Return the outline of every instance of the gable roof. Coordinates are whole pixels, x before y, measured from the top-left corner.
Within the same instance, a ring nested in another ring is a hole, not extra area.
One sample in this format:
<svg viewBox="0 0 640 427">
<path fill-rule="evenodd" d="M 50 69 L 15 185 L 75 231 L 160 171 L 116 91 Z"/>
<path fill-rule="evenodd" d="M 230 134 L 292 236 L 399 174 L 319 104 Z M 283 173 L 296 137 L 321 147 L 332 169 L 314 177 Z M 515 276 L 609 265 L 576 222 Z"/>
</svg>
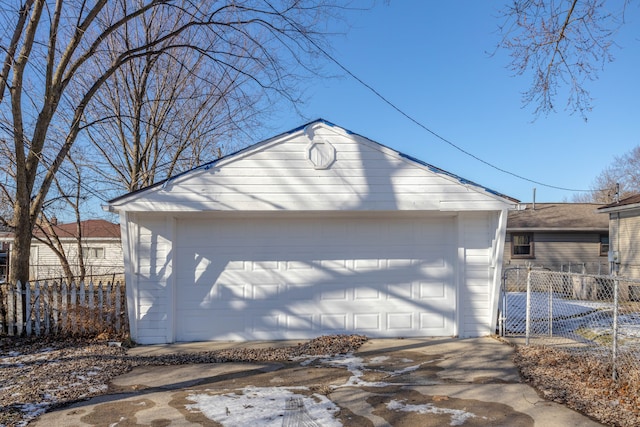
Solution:
<svg viewBox="0 0 640 427">
<path fill-rule="evenodd" d="M 82 221 L 80 223 L 82 238 L 120 238 L 120 228 L 119 224 L 115 224 L 102 219 L 94 219 Z M 78 224 L 74 222 L 75 223 L 60 224 L 54 225 L 53 228 L 56 234 L 60 238 L 77 238 L 78 234 L 77 230 Z M 42 237 L 47 235 L 37 228 L 34 232 L 34 236 Z"/>
<path fill-rule="evenodd" d="M 448 185 L 463 187 L 491 200 L 496 204 L 508 205 L 512 207 L 519 201 L 508 196 L 390 148 L 322 119 L 318 119 L 294 129 L 250 146 L 236 152 L 171 177 L 147 187 L 115 198 L 109 201 L 109 209 L 113 211 L 124 210 L 157 210 L 148 203 L 140 201 L 159 196 L 161 190 L 172 191 L 173 187 L 184 185 L 189 180 L 204 185 L 200 179 L 205 171 L 209 171 L 209 185 L 219 185 L 221 171 L 237 162 L 260 157 L 267 148 L 276 147 L 281 143 L 294 140 L 299 146 L 305 139 L 306 144 L 315 144 L 316 132 L 320 131 L 319 141 L 327 136 L 326 132 L 332 130 L 334 137 L 348 139 L 353 143 L 374 151 L 387 158 L 423 171 L 427 171 L 447 181 Z M 290 172 L 289 163 L 267 164 L 256 162 L 251 169 L 258 171 L 255 176 L 274 173 L 281 182 L 286 176 L 282 175 Z M 224 210 L 240 209 L 235 205 L 231 207 L 210 194 L 205 198 L 193 193 L 181 200 L 188 204 L 202 208 L 206 204 L 216 204 Z M 261 201 L 265 209 L 287 209 L 262 197 Z M 243 188 L 243 192 L 239 190 L 234 194 L 257 200 L 256 195 Z M 295 157 L 285 162 L 298 162 L 303 160 L 298 151 Z M 220 185 L 220 189 L 227 192 L 235 190 L 236 187 Z M 171 203 L 165 198 L 163 207 Z M 367 159 L 359 159 L 364 163 Z M 260 160 L 265 161 L 264 156 Z M 352 167 L 364 167 L 362 165 Z M 345 182 L 347 186 L 351 183 Z"/>
<path fill-rule="evenodd" d="M 534 204 L 523 205 L 525 208 L 521 210 L 510 211 L 508 216 L 507 227 L 507 231 L 554 231 L 558 232 L 567 231 L 608 231 L 608 217 L 599 214 L 597 210 L 601 205 L 590 203 L 536 203 Z"/>
<path fill-rule="evenodd" d="M 640 208 L 640 194 L 636 194 L 616 202 L 603 206 L 599 208 L 599 212 L 604 213 L 636 209 Z"/>
</svg>

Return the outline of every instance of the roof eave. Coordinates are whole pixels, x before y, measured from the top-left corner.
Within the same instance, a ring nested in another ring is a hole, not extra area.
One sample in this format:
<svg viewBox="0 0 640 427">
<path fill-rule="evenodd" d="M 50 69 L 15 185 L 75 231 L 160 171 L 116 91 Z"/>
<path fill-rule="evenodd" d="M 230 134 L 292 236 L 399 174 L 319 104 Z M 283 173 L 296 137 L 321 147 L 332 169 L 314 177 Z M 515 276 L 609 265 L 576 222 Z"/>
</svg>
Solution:
<svg viewBox="0 0 640 427">
<path fill-rule="evenodd" d="M 611 206 L 600 208 L 598 209 L 598 213 L 608 213 L 624 211 L 629 210 L 635 210 L 640 209 L 640 203 L 636 203 L 634 204 L 630 204 L 615 206 Z"/>
<path fill-rule="evenodd" d="M 341 130 L 348 135 L 353 135 L 383 148 L 383 149 L 420 167 L 425 168 L 432 172 L 456 181 L 460 184 L 466 187 L 485 194 L 492 198 L 497 199 L 512 209 L 516 209 L 521 202 L 514 198 L 442 169 L 411 156 L 386 146 L 385 145 L 349 130 L 336 125 L 331 122 L 320 118 L 288 131 L 272 137 L 244 148 L 220 158 L 183 172 L 153 184 L 147 187 L 136 190 L 107 201 L 108 205 L 102 207 L 106 212 L 119 213 L 122 209 L 122 205 L 127 203 L 134 196 L 158 187 L 163 187 L 170 181 L 174 180 L 179 177 L 193 172 L 200 169 L 208 169 L 214 166 L 223 164 L 228 160 L 260 148 L 269 143 L 300 132 L 305 132 L 308 127 L 314 125 L 321 124 Z"/>
</svg>

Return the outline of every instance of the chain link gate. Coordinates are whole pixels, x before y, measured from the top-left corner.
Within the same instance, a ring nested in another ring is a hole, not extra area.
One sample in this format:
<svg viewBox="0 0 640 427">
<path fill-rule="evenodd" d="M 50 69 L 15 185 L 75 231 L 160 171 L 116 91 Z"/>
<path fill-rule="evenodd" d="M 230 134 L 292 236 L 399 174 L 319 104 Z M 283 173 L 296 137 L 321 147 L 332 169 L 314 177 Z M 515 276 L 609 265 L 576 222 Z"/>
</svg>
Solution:
<svg viewBox="0 0 640 427">
<path fill-rule="evenodd" d="M 500 334 L 505 337 L 526 337 L 526 345 L 531 344 L 560 347 L 568 351 L 588 352 L 592 356 L 610 360 L 614 378 L 621 372 L 640 369 L 640 280 L 617 276 L 579 274 L 537 269 L 509 268 L 504 270 L 499 319 Z"/>
<path fill-rule="evenodd" d="M 526 332 L 526 314 L 527 286 L 528 268 L 519 266 L 507 268 L 503 270 L 500 298 L 499 317 L 499 335 L 505 337 L 509 337 L 524 336 Z M 546 270 L 546 268 L 539 268 Z"/>
</svg>

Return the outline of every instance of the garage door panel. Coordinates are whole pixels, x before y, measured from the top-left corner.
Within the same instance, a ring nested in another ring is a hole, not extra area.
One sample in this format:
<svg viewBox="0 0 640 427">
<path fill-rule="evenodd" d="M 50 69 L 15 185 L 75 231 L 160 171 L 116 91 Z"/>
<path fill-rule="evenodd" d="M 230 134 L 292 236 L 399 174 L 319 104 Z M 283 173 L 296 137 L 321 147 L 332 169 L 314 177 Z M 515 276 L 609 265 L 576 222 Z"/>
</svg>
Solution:
<svg viewBox="0 0 640 427">
<path fill-rule="evenodd" d="M 251 286 L 247 284 L 243 283 L 228 283 L 224 284 L 222 283 L 217 285 L 217 291 L 219 292 L 215 293 L 215 299 L 225 301 L 244 300 L 251 298 Z"/>
<path fill-rule="evenodd" d="M 322 287 L 320 294 L 320 300 L 327 301 L 348 301 L 348 290 L 344 286 L 340 285 L 328 285 Z"/>
<path fill-rule="evenodd" d="M 205 222 L 178 221 L 176 275 L 178 282 L 176 301 L 176 340 L 304 338 L 327 333 L 359 332 L 372 336 L 396 336 L 450 335 L 454 333 L 452 315 L 455 302 L 453 290 L 453 244 L 433 239 L 453 230 L 451 218 L 424 220 L 369 219 L 364 222 L 347 218 L 329 219 L 271 219 L 265 220 L 222 220 L 224 226 L 205 227 Z M 225 244 L 217 245 L 210 242 L 220 242 L 220 235 Z"/>
<path fill-rule="evenodd" d="M 422 300 L 436 299 L 440 299 L 445 298 L 447 294 L 446 289 L 447 284 L 443 282 L 438 282 L 430 281 L 428 282 L 420 282 L 418 285 L 418 298 Z"/>
<path fill-rule="evenodd" d="M 247 330 L 245 323 L 246 319 L 246 315 L 238 311 L 219 311 L 220 318 L 213 324 L 209 315 L 198 313 L 192 313 L 178 312 L 177 315 L 188 316 L 193 320 L 189 328 L 181 332 L 180 341 L 224 339 L 244 339 L 240 336 Z"/>
<path fill-rule="evenodd" d="M 354 313 L 354 330 L 358 332 L 376 332 L 381 329 L 380 318 L 380 313 Z"/>
<path fill-rule="evenodd" d="M 334 314 L 319 314 L 319 329 L 322 331 L 339 332 L 343 332 L 347 331 L 347 320 L 348 316 L 347 313 L 338 313 Z"/>
<path fill-rule="evenodd" d="M 280 317 L 279 315 L 259 315 L 252 318 L 252 331 L 257 332 L 277 332 L 281 330 Z"/>
<path fill-rule="evenodd" d="M 281 292 L 280 290 L 281 286 L 276 283 L 267 283 L 263 282 L 258 284 L 251 284 L 251 300 L 277 300 L 280 296 Z"/>
<path fill-rule="evenodd" d="M 414 323 L 415 325 L 414 317 L 415 317 L 413 312 L 392 312 L 386 314 L 386 323 L 387 321 L 386 329 L 390 331 L 410 331 L 414 329 Z"/>
<path fill-rule="evenodd" d="M 285 267 L 287 271 L 303 270 L 314 270 L 314 262 L 307 260 L 312 259 L 310 254 L 305 257 L 303 254 L 302 257 L 305 261 L 300 260 L 286 261 L 285 263 Z"/>
<path fill-rule="evenodd" d="M 442 255 L 438 255 L 426 254 L 424 259 L 413 259 L 411 264 L 418 269 L 423 272 L 429 272 L 432 270 L 440 268 L 446 270 L 448 260 L 444 259 Z"/>
<path fill-rule="evenodd" d="M 365 271 L 376 270 L 381 268 L 381 262 L 379 259 L 375 259 L 354 259 L 354 270 L 359 271 Z"/>
<path fill-rule="evenodd" d="M 413 283 L 397 283 L 395 284 L 390 284 L 386 285 L 386 294 L 387 300 L 413 300 Z"/>
<path fill-rule="evenodd" d="M 354 291 L 354 301 L 377 301 L 381 299 L 381 291 L 372 287 L 357 287 Z"/>
<path fill-rule="evenodd" d="M 291 315 L 285 315 L 285 326 L 288 331 L 309 331 L 313 330 L 314 320 L 313 322 L 314 315 L 311 313 L 305 313 L 307 314 Z"/>
<path fill-rule="evenodd" d="M 420 329 L 424 330 L 428 330 L 439 329 L 444 328 L 446 324 L 446 318 L 443 314 L 430 312 L 423 312 L 419 314 L 420 324 Z"/>
<path fill-rule="evenodd" d="M 319 264 L 321 268 L 326 270 L 331 271 L 338 269 L 346 269 L 347 267 L 347 260 L 345 259 L 327 259 L 325 260 L 321 260 L 320 259 Z"/>
</svg>

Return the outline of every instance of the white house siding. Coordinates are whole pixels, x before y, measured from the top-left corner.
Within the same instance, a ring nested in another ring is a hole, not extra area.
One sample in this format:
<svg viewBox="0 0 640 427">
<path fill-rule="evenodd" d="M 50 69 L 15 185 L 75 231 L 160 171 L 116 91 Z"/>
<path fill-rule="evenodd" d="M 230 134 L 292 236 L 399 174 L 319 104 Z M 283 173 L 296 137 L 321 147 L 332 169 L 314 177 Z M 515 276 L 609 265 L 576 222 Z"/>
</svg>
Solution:
<svg viewBox="0 0 640 427">
<path fill-rule="evenodd" d="M 308 336 L 329 331 L 358 332 L 373 336 L 481 335 L 492 332 L 504 239 L 506 211 L 514 206 L 511 201 L 340 128 L 316 122 L 303 130 L 274 138 L 216 162 L 173 178 L 165 183 L 109 202 L 121 214 L 132 338 L 141 343 L 160 343 L 183 339 L 260 339 Z M 336 158 L 318 169 L 309 161 L 309 146 L 328 142 L 335 148 Z M 332 305 L 323 300 L 323 290 L 311 287 L 336 284 L 323 281 L 323 273 L 335 277 L 354 276 L 335 291 L 343 297 Z M 218 317 L 222 285 L 228 286 L 226 305 L 234 310 Z M 387 278 L 394 268 L 418 271 L 418 277 Z M 388 299 L 395 292 L 405 293 L 404 306 Z M 302 301 L 296 301 L 290 287 L 304 287 Z M 440 320 L 419 308 L 431 305 L 440 316 Z M 260 300 L 259 304 L 237 298 L 235 292 Z M 402 235 L 414 242 L 410 248 L 398 249 L 403 243 Z M 377 230 L 390 230 L 387 238 L 377 237 Z M 241 309 L 248 304 L 257 310 L 253 315 Z M 418 242 L 410 229 L 427 236 Z M 359 278 L 372 278 L 362 289 Z M 285 289 L 282 299 L 273 297 Z M 235 331 L 227 326 L 239 322 Z M 440 298 L 441 302 L 419 300 Z M 361 301 L 368 297 L 373 305 Z"/>
<path fill-rule="evenodd" d="M 132 330 L 132 339 L 142 344 L 172 341 L 172 321 L 171 314 L 173 310 L 173 284 L 172 221 L 167 221 L 163 216 L 153 215 L 147 215 L 140 217 L 134 215 L 128 219 L 130 224 L 123 235 L 123 240 L 129 249 L 134 244 L 136 249 L 133 253 L 129 250 L 125 260 L 127 271 L 127 288 L 129 319 L 136 325 Z"/>
<path fill-rule="evenodd" d="M 253 272 L 278 265 L 279 271 L 263 272 L 263 283 L 274 282 L 280 293 L 278 298 L 288 300 L 285 284 L 301 280 L 296 286 L 330 284 L 320 272 L 324 266 L 332 266 L 335 275 L 337 263 L 346 268 L 345 272 L 356 272 L 369 280 L 347 290 L 352 293 L 347 304 L 372 306 L 371 294 L 391 301 L 393 289 L 417 299 L 391 315 L 413 311 L 419 303 L 421 293 L 451 302 L 446 316 L 426 312 L 411 315 L 413 328 L 400 331 L 358 328 L 352 313 L 346 329 L 322 330 L 319 311 L 308 311 L 307 319 L 311 329 L 297 335 L 295 328 L 283 329 L 274 337 L 282 339 L 300 338 L 330 332 L 358 332 L 373 336 L 433 336 L 458 335 L 465 337 L 487 335 L 495 330 L 492 300 L 496 297 L 491 284 L 495 270 L 490 261 L 494 249 L 495 229 L 487 226 L 497 222 L 496 213 L 479 212 L 449 217 L 439 215 L 435 220 L 438 226 L 422 230 L 420 235 L 405 234 L 405 239 L 413 241 L 420 237 L 432 244 L 421 246 L 434 255 L 422 254 L 422 261 L 394 257 L 393 250 L 381 250 L 389 239 L 388 234 L 345 248 L 331 247 L 332 237 L 339 239 L 350 220 L 338 217 L 329 228 L 317 216 L 315 221 L 298 217 L 273 218 L 269 221 L 282 230 L 295 230 L 294 239 L 266 231 L 264 220 L 202 214 L 168 220 L 157 215 L 136 214 L 132 219 L 140 225 L 128 229 L 138 249 L 135 261 L 131 262 L 135 283 L 127 289 L 135 291 L 130 309 L 137 326 L 135 340 L 143 344 L 148 343 L 213 339 L 274 339 L 273 330 L 252 329 L 255 322 L 236 310 L 212 312 L 206 309 L 222 307 L 218 297 L 223 282 L 233 276 L 237 279 L 233 291 L 249 295 L 256 290 L 245 286 L 251 276 L 238 276 L 237 267 Z M 374 286 L 370 279 L 377 276 L 383 277 L 394 269 L 405 266 L 423 264 L 426 269 L 423 278 L 407 279 L 400 273 Z M 228 326 L 243 325 L 243 329 L 223 335 L 205 335 L 207 330 L 213 331 L 216 323 Z M 254 238 L 253 257 L 239 238 L 241 229 Z M 283 250 L 285 239 L 298 257 L 281 259 L 275 252 Z M 187 286 L 205 286 L 207 294 L 189 302 L 192 295 Z M 265 314 L 264 319 L 283 325 L 289 325 L 289 320 L 282 316 Z M 454 253 L 456 223 L 459 228 L 458 246 L 463 258 L 456 263 Z M 375 261 L 374 276 L 354 266 Z M 327 259 L 319 258 L 319 244 L 333 254 Z M 375 217 L 361 222 L 375 230 Z M 244 296 L 230 303 L 243 305 L 250 303 Z M 377 313 L 377 322 L 386 322 L 385 313 Z M 324 291 L 317 289 L 315 305 L 321 298 Z M 184 323 L 186 319 L 192 319 L 200 315 L 199 322 Z M 449 264 L 449 270 L 438 270 L 438 265 Z M 441 257 L 448 252 L 452 254 L 453 261 Z M 224 257 L 213 256 L 221 247 Z M 174 262 L 180 267 L 174 277 Z M 401 228 L 395 225 L 391 229 L 397 233 Z M 412 283 L 405 292 L 403 283 Z M 411 215 L 403 221 L 411 225 Z M 186 334 L 183 325 L 193 329 Z M 282 308 L 268 307 L 276 312 Z M 294 312 L 300 308 L 290 307 Z"/>
<path fill-rule="evenodd" d="M 127 206 L 128 210 L 161 211 L 224 211 L 387 210 L 410 210 L 447 211 L 489 209 L 503 209 L 504 200 L 488 198 L 486 193 L 475 191 L 444 174 L 430 173 L 428 167 L 417 167 L 416 163 L 400 156 L 395 152 L 361 137 L 346 134 L 337 128 L 320 127 L 314 135 L 315 140 L 329 140 L 336 151 L 336 159 L 329 169 L 315 169 L 306 157 L 310 141 L 307 135 L 295 134 L 278 141 L 260 145 L 229 159 L 175 178 L 164 184 L 150 189 L 141 198 L 133 194 Z"/>
<path fill-rule="evenodd" d="M 496 214 L 484 212 L 478 213 L 464 213 L 460 221 L 461 248 L 463 261 L 462 275 L 459 293 L 460 298 L 459 307 L 460 336 L 469 337 L 485 335 L 495 332 L 495 318 L 493 314 L 495 295 L 493 287 L 486 285 L 494 280 L 496 259 L 492 261 L 495 244 L 495 224 L 498 218 Z"/>
<path fill-rule="evenodd" d="M 93 239 L 83 239 L 83 248 L 102 248 L 104 251 L 103 256 L 99 258 L 89 257 L 84 259 L 86 274 L 88 276 L 95 276 L 115 274 L 122 275 L 123 271 L 123 255 L 121 242 L 117 239 L 99 238 Z M 59 259 L 55 252 L 48 246 L 43 243 L 32 243 L 31 247 L 30 268 L 30 278 L 33 280 L 41 280 L 52 279 L 65 276 Z M 62 246 L 64 250 L 71 268 L 74 274 L 79 274 L 79 265 L 78 250 L 76 240 L 62 239 Z"/>
</svg>

